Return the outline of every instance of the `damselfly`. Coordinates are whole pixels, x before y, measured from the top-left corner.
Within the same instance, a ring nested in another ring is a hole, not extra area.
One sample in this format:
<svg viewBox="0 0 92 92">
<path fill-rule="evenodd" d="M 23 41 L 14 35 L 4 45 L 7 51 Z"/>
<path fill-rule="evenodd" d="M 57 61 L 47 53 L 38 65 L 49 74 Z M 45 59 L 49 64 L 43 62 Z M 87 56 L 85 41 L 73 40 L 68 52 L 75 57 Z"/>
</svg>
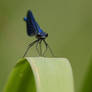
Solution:
<svg viewBox="0 0 92 92">
<path fill-rule="evenodd" d="M 26 21 L 27 31 L 28 36 L 31 36 L 29 37 L 35 36 L 36 38 L 37 39 L 30 44 L 29 45 L 26 51 L 25 52 L 23 57 L 25 57 L 30 48 L 35 44 L 36 44 L 36 48 L 38 53 L 40 56 L 44 56 L 47 50 L 48 49 L 49 49 L 52 56 L 54 56 L 54 55 L 50 47 L 46 41 L 45 39 L 48 37 L 48 33 L 47 33 L 43 31 L 35 20 L 35 19 L 31 11 L 30 10 L 27 12 L 27 16 L 25 17 L 24 18 L 25 23 Z M 43 44 L 44 43 L 46 48 L 44 52 L 42 54 L 42 51 L 41 44 L 43 40 Z M 38 49 L 38 44 L 40 47 L 40 52 Z"/>
</svg>

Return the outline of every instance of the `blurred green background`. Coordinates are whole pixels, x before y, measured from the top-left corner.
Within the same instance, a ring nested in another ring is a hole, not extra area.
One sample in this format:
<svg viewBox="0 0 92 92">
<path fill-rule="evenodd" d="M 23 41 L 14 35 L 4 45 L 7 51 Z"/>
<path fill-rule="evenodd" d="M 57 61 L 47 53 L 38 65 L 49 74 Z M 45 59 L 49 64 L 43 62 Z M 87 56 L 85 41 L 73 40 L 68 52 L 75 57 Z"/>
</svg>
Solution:
<svg viewBox="0 0 92 92">
<path fill-rule="evenodd" d="M 92 18 L 92 1 L 90 0 L 0 0 L 0 92 L 2 92 L 4 86 L 8 76 L 11 70 L 16 63 L 17 60 L 22 57 L 27 46 L 27 45 L 35 39 L 34 37 L 32 38 L 28 37 L 26 33 L 26 26 L 24 20 L 23 22 L 23 17 L 26 16 L 26 13 L 28 9 L 32 10 L 34 14 L 36 19 L 40 25 L 43 30 L 49 33 L 49 36 L 47 40 L 54 52 L 57 57 L 65 57 L 69 59 L 71 63 L 73 70 L 75 87 L 75 91 L 78 92 L 92 92 L 91 86 L 92 82 L 91 75 L 92 77 L 92 71 L 91 73 L 92 67 Z M 33 47 L 34 48 L 30 50 L 29 56 L 37 56 L 37 53 L 35 53 L 35 48 Z M 50 56 L 49 54 L 46 56 Z"/>
</svg>

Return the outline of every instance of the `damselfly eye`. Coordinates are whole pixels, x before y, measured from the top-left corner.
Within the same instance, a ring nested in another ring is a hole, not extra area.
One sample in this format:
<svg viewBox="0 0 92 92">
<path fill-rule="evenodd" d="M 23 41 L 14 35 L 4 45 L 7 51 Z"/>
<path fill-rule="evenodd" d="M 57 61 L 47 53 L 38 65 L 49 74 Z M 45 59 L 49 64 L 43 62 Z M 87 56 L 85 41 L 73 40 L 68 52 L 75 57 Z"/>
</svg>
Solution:
<svg viewBox="0 0 92 92">
<path fill-rule="evenodd" d="M 47 32 L 45 36 L 48 37 L 48 33 Z"/>
</svg>

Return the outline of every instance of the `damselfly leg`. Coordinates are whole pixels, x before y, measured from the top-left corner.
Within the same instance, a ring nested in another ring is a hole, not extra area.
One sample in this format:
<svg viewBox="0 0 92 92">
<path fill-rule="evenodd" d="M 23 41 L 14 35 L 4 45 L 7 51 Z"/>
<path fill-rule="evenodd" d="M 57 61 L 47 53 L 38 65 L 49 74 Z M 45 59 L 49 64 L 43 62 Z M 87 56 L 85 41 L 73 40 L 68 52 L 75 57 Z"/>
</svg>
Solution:
<svg viewBox="0 0 92 92">
<path fill-rule="evenodd" d="M 39 55 L 40 56 L 45 56 L 45 54 L 47 51 L 48 48 L 52 56 L 54 56 L 53 52 L 52 51 L 52 50 L 48 44 L 45 40 L 46 39 L 41 40 L 43 39 L 38 39 L 32 42 L 32 43 L 28 45 L 28 47 L 25 52 L 23 56 L 24 57 L 25 57 L 31 47 L 36 43 L 36 48 L 37 52 Z M 42 45 L 41 47 L 42 43 L 42 40 L 44 43 L 46 48 L 44 52 L 42 50 Z M 38 46 L 39 44 L 39 48 L 38 50 Z"/>
<path fill-rule="evenodd" d="M 36 50 L 38 54 L 39 56 L 40 54 L 40 52 L 38 48 L 39 42 L 39 40 L 36 44 Z"/>
<path fill-rule="evenodd" d="M 32 43 L 28 45 L 28 47 L 25 52 L 23 56 L 24 57 L 25 57 L 29 50 L 33 45 L 39 41 L 39 39 L 36 40 L 32 42 Z"/>
<path fill-rule="evenodd" d="M 39 43 L 40 50 L 40 54 L 38 55 L 43 56 L 42 53 L 42 45 L 41 47 L 42 40 L 40 40 Z"/>
<path fill-rule="evenodd" d="M 50 52 L 53 57 L 54 55 L 52 51 L 52 50 L 48 44 L 44 39 L 43 41 L 46 47 L 46 49 L 43 54 L 43 56 L 44 56 L 47 50 L 48 48 Z"/>
</svg>

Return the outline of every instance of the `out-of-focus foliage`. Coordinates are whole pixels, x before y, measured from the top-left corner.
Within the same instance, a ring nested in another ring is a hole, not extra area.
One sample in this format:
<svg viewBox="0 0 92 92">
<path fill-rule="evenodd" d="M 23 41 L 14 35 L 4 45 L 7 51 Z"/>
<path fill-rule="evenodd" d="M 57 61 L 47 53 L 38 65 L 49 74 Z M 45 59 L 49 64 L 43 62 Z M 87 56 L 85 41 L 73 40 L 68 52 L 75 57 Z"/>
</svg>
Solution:
<svg viewBox="0 0 92 92">
<path fill-rule="evenodd" d="M 86 76 L 84 80 L 83 87 L 81 91 L 82 92 L 92 92 L 92 58 L 89 66 L 88 69 L 88 70 L 86 74 Z"/>
<path fill-rule="evenodd" d="M 8 81 L 7 81 L 5 86 L 3 92 L 31 92 L 29 91 L 33 92 L 36 92 L 36 88 L 35 85 L 36 87 L 35 83 L 33 73 L 28 62 L 24 59 L 23 59 L 19 61 L 12 70 L 12 71 L 8 78 Z"/>
<path fill-rule="evenodd" d="M 22 57 L 26 48 L 28 44 L 34 40 L 36 38 L 31 38 L 26 35 L 26 25 L 24 21 L 23 22 L 23 17 L 25 16 L 28 9 L 30 9 L 32 10 L 34 14 L 36 19 L 44 31 L 48 32 L 49 34 L 49 36 L 47 40 L 54 52 L 57 57 L 67 57 L 71 62 L 74 74 L 75 84 L 75 88 L 76 92 L 82 92 L 80 91 L 83 87 L 84 81 L 86 77 L 85 76 L 88 70 L 89 64 L 91 64 L 90 59 L 91 54 L 92 56 L 92 41 L 91 43 L 92 37 L 92 4 L 91 6 L 92 1 L 88 0 L 41 0 L 0 0 L 0 92 L 2 92 L 3 87 L 7 79 L 9 73 L 12 68 L 15 64 L 17 60 L 18 59 Z M 37 54 L 34 47 L 32 48 L 29 54 L 29 56 L 37 56 Z M 48 55 L 46 56 L 51 56 L 47 53 Z M 89 86 L 90 82 L 90 80 L 88 84 Z"/>
</svg>

